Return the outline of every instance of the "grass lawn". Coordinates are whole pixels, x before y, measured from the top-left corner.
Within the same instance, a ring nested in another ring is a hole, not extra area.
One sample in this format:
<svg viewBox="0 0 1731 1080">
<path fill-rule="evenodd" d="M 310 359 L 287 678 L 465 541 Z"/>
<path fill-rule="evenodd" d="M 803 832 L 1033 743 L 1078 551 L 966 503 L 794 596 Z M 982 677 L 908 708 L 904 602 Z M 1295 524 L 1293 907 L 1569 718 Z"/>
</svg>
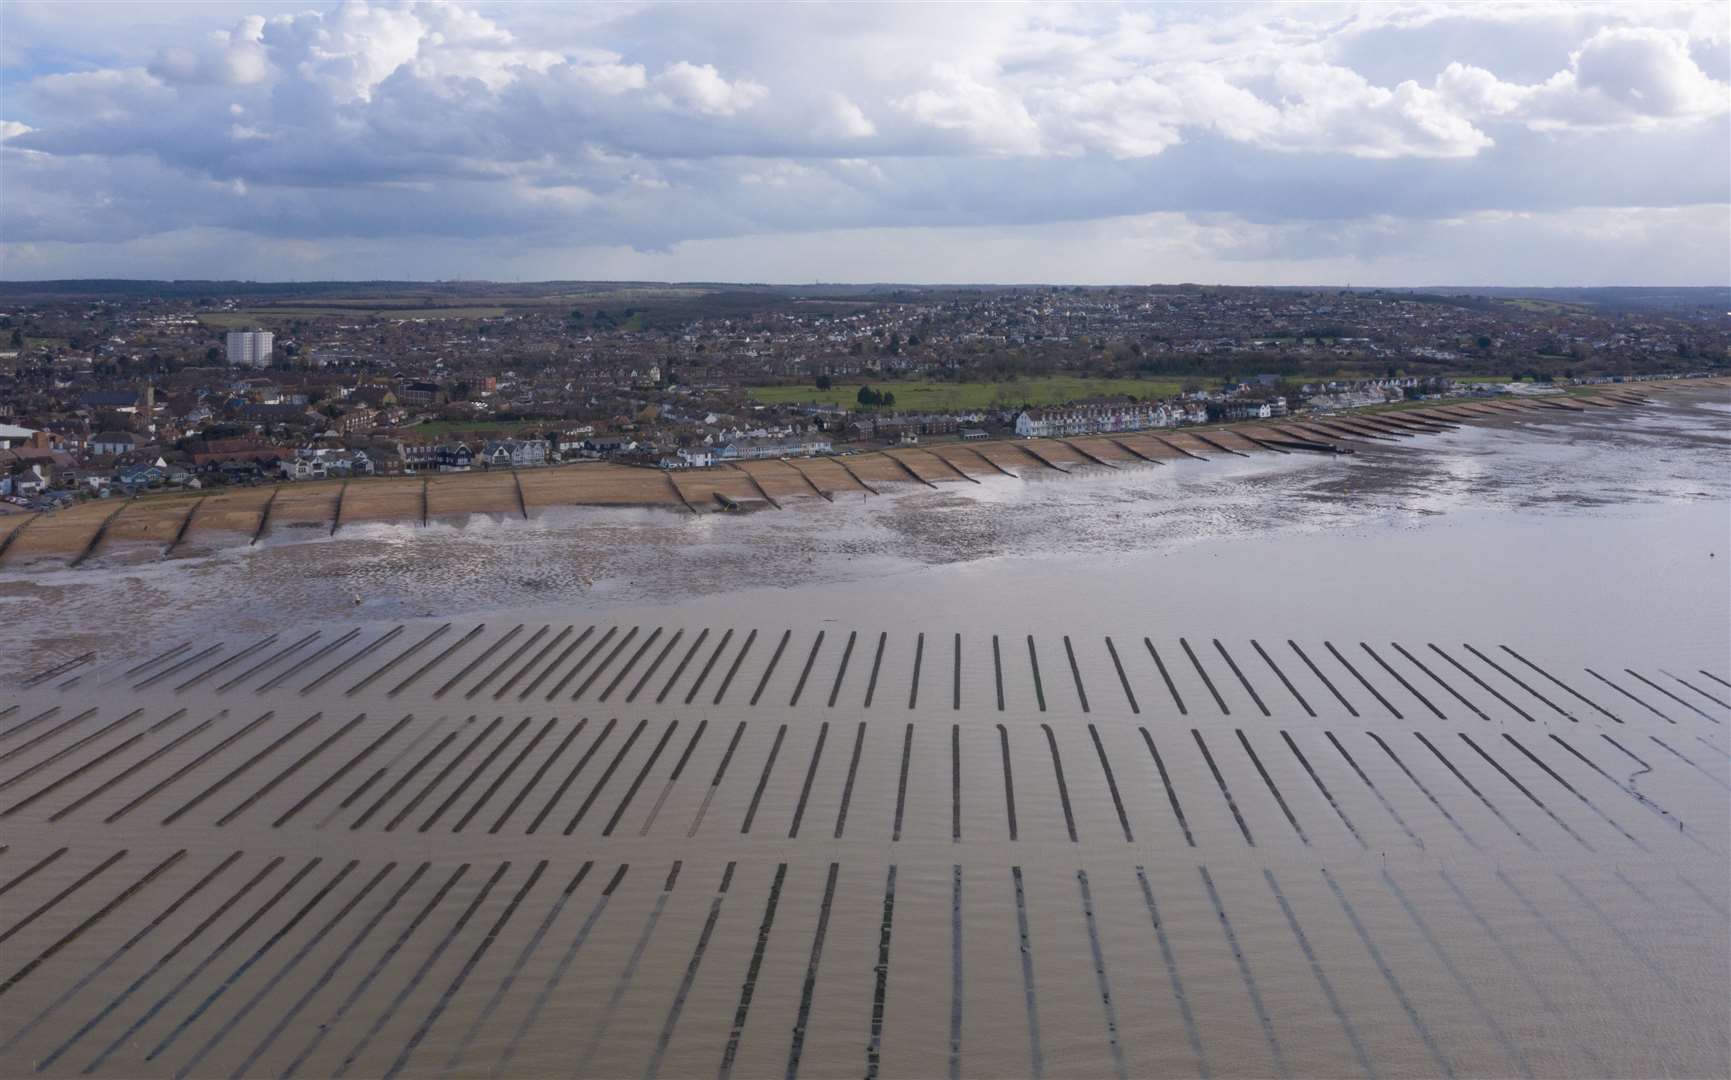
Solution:
<svg viewBox="0 0 1731 1080">
<path fill-rule="evenodd" d="M 345 315 L 334 308 L 328 312 L 311 313 L 301 312 L 274 312 L 262 308 L 246 312 L 199 312 L 199 322 L 222 331 L 250 331 L 264 325 L 281 324 L 295 318 L 318 318 L 327 315 Z"/>
<path fill-rule="evenodd" d="M 369 313 L 388 319 L 443 319 L 466 318 L 491 318 L 503 316 L 508 312 L 504 306 L 471 306 L 469 307 L 446 307 L 412 308 L 374 310 Z"/>
<path fill-rule="evenodd" d="M 202 324 L 222 329 L 247 328 L 266 323 L 283 323 L 299 319 L 353 319 L 374 317 L 409 320 L 422 319 L 428 320 L 497 317 L 506 314 L 507 308 L 500 306 L 487 306 L 404 308 L 349 306 L 302 306 L 282 305 L 227 312 L 207 312 L 199 314 L 198 319 Z"/>
<path fill-rule="evenodd" d="M 1142 398 L 1170 397 L 1180 392 L 1182 384 L 1178 379 L 1113 379 L 1054 376 L 1005 382 L 970 382 L 956 383 L 913 380 L 871 381 L 872 388 L 895 394 L 897 411 L 960 411 L 1028 405 L 1052 405 L 1101 396 L 1126 395 Z M 809 384 L 750 388 L 749 396 L 763 404 L 789 404 L 818 402 L 854 408 L 860 383 L 847 382 L 822 391 Z"/>
</svg>

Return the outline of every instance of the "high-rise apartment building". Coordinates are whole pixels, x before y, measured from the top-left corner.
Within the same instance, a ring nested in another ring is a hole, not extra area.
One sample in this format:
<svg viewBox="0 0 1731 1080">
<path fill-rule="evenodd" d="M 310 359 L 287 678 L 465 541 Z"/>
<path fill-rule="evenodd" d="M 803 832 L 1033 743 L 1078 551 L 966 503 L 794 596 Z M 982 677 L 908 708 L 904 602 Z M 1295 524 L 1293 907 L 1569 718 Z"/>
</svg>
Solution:
<svg viewBox="0 0 1731 1080">
<path fill-rule="evenodd" d="M 268 331 L 232 331 L 227 334 L 227 360 L 233 366 L 263 367 L 268 365 L 271 358 L 274 335 Z"/>
</svg>

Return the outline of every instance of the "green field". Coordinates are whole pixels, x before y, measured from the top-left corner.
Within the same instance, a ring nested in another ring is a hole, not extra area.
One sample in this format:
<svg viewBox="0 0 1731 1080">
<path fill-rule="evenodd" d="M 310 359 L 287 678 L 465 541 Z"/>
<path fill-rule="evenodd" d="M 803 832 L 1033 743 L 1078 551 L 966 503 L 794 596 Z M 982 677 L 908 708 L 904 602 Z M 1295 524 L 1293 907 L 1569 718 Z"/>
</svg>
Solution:
<svg viewBox="0 0 1731 1080">
<path fill-rule="evenodd" d="M 280 323 L 300 319 L 350 319 L 376 317 L 390 319 L 455 319 L 500 317 L 508 312 L 504 306 L 467 306 L 412 308 L 345 306 L 275 306 L 228 312 L 208 312 L 199 314 L 200 323 L 221 329 L 246 328 L 266 323 Z"/>
<path fill-rule="evenodd" d="M 1109 396 L 1130 396 L 1140 398 L 1171 397 L 1181 392 L 1181 381 L 1165 379 L 1114 379 L 1057 376 L 1004 382 L 871 381 L 872 388 L 893 393 L 897 411 L 961 411 L 1016 407 L 1024 404 L 1038 406 Z M 855 408 L 860 383 L 856 382 L 839 383 L 826 391 L 809 384 L 749 388 L 749 396 L 763 404 L 799 404 L 817 402 Z"/>
</svg>

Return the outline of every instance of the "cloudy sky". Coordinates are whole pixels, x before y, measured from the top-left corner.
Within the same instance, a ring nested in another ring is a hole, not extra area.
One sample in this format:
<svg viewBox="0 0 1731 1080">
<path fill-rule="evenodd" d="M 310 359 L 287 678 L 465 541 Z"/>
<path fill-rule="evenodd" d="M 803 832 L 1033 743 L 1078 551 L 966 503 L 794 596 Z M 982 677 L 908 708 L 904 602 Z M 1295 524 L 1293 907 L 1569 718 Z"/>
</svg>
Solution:
<svg viewBox="0 0 1731 1080">
<path fill-rule="evenodd" d="M 1723 284 L 1731 282 L 1731 20 L 1723 3 L 1417 5 L 845 5 L 81 3 L 7 1 L 0 12 L 0 274 L 7 278 L 81 277 L 618 279 L 773 281 L 1167 282 L 1412 284 Z"/>
</svg>

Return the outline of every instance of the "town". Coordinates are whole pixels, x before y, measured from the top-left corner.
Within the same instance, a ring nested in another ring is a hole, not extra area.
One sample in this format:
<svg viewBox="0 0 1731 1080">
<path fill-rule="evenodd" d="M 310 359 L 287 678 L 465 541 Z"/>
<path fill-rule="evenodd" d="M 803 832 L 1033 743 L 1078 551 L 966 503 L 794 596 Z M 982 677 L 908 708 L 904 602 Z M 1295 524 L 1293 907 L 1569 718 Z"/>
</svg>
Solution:
<svg viewBox="0 0 1731 1080">
<path fill-rule="evenodd" d="M 1722 290 L 1542 290 L 1461 294 L 1182 286 L 1102 288 L 773 288 L 623 285 L 120 283 L 8 283 L 0 293 L 0 489 L 12 507 L 49 508 L 88 497 L 283 481 L 525 468 L 599 459 L 671 469 L 951 440 L 1079 435 L 1327 412 L 1413 400 L 1564 392 L 1576 385 L 1724 371 L 1730 319 Z"/>
</svg>

